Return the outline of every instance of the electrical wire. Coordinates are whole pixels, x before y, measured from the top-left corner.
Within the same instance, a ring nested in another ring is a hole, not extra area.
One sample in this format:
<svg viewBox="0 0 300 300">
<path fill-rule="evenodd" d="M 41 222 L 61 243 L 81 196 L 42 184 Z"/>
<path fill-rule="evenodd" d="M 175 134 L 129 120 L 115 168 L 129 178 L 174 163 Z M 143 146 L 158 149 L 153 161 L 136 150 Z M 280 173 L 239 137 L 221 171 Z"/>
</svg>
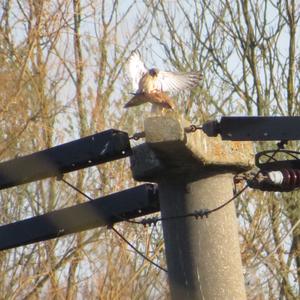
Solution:
<svg viewBox="0 0 300 300">
<path fill-rule="evenodd" d="M 193 217 L 197 219 L 206 217 L 207 218 L 210 214 L 222 209 L 223 208 L 228 205 L 243 193 L 248 187 L 249 187 L 247 183 L 245 186 L 230 199 L 219 206 L 212 209 L 205 209 L 195 210 L 194 212 L 182 215 L 171 216 L 165 217 L 155 218 L 157 217 L 149 218 L 144 218 L 143 220 L 139 221 L 125 219 L 123 220 L 129 223 L 138 224 L 146 226 L 156 225 L 160 221 L 166 221 L 191 217 Z M 109 228 L 113 230 L 120 238 L 138 254 L 150 263 L 166 273 L 169 271 L 157 264 L 145 255 L 140 251 L 132 244 L 117 230 L 111 225 Z M 85 197 L 90 200 L 95 200 L 89 196 L 85 193 L 67 181 L 61 176 L 56 179 L 63 181 L 66 184 Z M 276 154 L 283 146 L 282 144 L 278 144 L 278 147 L 269 158 L 267 161 L 268 162 L 272 160 Z M 142 137 L 144 133 L 139 133 L 138 135 L 133 135 L 132 139 L 136 140 Z M 190 132 L 203 128 L 200 126 L 191 126 Z M 120 216 L 116 216 L 118 219 L 124 219 Z M 255 176 L 259 176 L 258 175 L 260 171 L 258 171 Z"/>
<path fill-rule="evenodd" d="M 219 206 L 210 210 L 208 209 L 204 209 L 196 210 L 193 212 L 181 215 L 170 216 L 166 217 L 159 217 L 145 218 L 140 221 L 126 220 L 124 220 L 125 222 L 142 225 L 146 226 L 150 226 L 152 225 L 156 226 L 157 223 L 163 221 L 167 221 L 186 218 L 193 217 L 196 219 L 201 218 L 199 219 L 203 219 L 204 217 L 208 218 L 209 215 L 223 208 L 233 201 L 243 193 L 248 187 L 248 185 L 244 187 L 230 199 Z"/>
<path fill-rule="evenodd" d="M 112 226 L 109 226 L 109 229 L 111 229 L 126 243 L 137 253 L 143 258 L 153 265 L 157 267 L 159 269 L 167 273 L 168 271 L 164 268 L 157 264 L 145 255 L 140 251 L 132 244 L 118 231 Z M 72 184 L 66 180 L 61 176 L 56 178 L 58 179 L 57 180 L 64 182 L 66 184 L 77 192 L 79 193 L 91 201 L 91 200 L 95 200 L 89 196 L 85 193 Z M 130 221 L 130 223 L 134 223 L 136 224 L 139 222 L 134 221 Z M 125 220 L 123 221 L 127 221 L 129 220 Z M 119 218 L 118 216 L 115 217 Z"/>
<path fill-rule="evenodd" d="M 94 200 L 94 199 L 89 196 L 85 193 L 69 182 L 67 181 L 61 176 L 62 177 L 57 177 L 57 181 L 58 180 L 63 182 L 76 191 L 91 201 Z"/>
<path fill-rule="evenodd" d="M 250 186 L 246 185 L 238 192 L 230 199 L 224 203 L 217 207 L 208 211 L 209 215 L 210 214 L 219 210 L 223 208 L 233 201 L 243 193 L 243 192 Z"/>
<path fill-rule="evenodd" d="M 169 271 L 163 267 L 159 265 L 153 261 L 145 255 L 140 251 L 131 243 L 117 230 L 112 226 L 108 228 L 112 229 L 126 244 L 127 244 L 137 253 L 147 261 L 151 264 L 155 266 L 159 269 L 167 273 Z"/>
</svg>

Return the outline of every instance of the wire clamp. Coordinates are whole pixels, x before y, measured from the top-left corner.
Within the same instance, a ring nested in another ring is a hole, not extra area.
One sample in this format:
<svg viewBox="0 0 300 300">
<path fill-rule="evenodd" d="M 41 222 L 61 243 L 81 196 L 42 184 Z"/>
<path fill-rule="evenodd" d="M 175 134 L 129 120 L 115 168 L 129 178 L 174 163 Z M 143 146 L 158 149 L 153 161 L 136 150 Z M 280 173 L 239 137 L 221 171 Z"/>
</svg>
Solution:
<svg viewBox="0 0 300 300">
<path fill-rule="evenodd" d="M 194 212 L 194 216 L 197 221 L 198 218 L 203 219 L 205 216 L 207 219 L 210 213 L 209 209 L 202 209 L 198 210 L 195 210 Z"/>
</svg>

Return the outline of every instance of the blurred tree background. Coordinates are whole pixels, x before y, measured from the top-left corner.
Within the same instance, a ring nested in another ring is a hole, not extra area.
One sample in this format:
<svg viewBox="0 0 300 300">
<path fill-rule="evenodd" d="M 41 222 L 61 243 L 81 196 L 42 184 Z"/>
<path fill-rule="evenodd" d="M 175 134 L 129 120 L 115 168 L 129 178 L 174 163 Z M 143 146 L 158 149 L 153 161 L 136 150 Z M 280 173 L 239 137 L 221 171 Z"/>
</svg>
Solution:
<svg viewBox="0 0 300 300">
<path fill-rule="evenodd" d="M 102 0 L 26 0 L 0 0 L 0 161 L 27 154 L 110 128 L 115 128 L 133 133 L 141 129 L 148 107 L 138 107 L 127 111 L 122 108 L 131 95 L 125 65 L 132 50 L 139 49 L 148 67 L 155 66 L 164 69 L 184 71 L 201 70 L 205 77 L 200 87 L 177 96 L 178 110 L 188 120 L 197 123 L 222 115 L 300 115 L 300 65 L 299 28 L 300 4 L 296 1 L 241 0 L 237 1 L 155 0 L 106 1 Z M 154 299 L 164 299 L 168 297 L 167 277 L 154 266 L 145 261 L 109 230 L 104 228 L 6 251 L 0 252 L 0 283 L 1 299 Z M 249 190 L 236 201 L 240 227 L 240 238 L 247 290 L 249 299 L 299 299 L 300 279 L 300 208 L 299 193 L 265 193 Z M 1 225 L 85 201 L 83 197 L 54 178 L 0 191 Z M 122 160 L 66 175 L 67 179 L 93 197 L 98 197 L 135 185 L 131 177 L 128 160 Z M 161 227 L 145 228 L 130 224 L 118 224 L 118 229 L 143 252 L 156 262 L 165 267 Z M 256 149 L 271 148 L 272 144 L 257 144 Z M 298 143 L 289 143 L 289 147 L 298 150 Z"/>
</svg>

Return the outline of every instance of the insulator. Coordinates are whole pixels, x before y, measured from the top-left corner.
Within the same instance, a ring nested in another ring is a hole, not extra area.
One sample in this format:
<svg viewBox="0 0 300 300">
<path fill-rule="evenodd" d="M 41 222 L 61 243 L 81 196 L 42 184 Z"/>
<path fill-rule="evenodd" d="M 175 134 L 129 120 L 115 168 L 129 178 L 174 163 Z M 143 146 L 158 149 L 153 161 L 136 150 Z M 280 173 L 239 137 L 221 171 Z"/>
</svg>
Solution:
<svg viewBox="0 0 300 300">
<path fill-rule="evenodd" d="M 298 169 L 281 169 L 283 170 L 271 171 L 267 172 L 267 174 L 266 174 L 271 182 L 275 185 L 279 186 L 285 189 L 292 189 L 300 187 L 300 170 Z"/>
<path fill-rule="evenodd" d="M 284 177 L 282 172 L 280 171 L 269 171 L 271 172 L 267 172 L 267 174 L 266 174 L 271 181 L 272 182 L 277 185 L 278 185 L 282 184 Z"/>
<path fill-rule="evenodd" d="M 300 187 L 300 170 L 298 169 L 284 169 L 282 170 L 283 178 L 282 186 L 286 188 L 295 188 Z"/>
<path fill-rule="evenodd" d="M 300 169 L 282 169 L 280 170 L 275 170 L 271 171 L 261 170 L 260 175 L 253 178 L 247 181 L 249 186 L 254 188 L 259 189 L 266 191 L 291 191 L 297 188 L 300 188 Z"/>
</svg>

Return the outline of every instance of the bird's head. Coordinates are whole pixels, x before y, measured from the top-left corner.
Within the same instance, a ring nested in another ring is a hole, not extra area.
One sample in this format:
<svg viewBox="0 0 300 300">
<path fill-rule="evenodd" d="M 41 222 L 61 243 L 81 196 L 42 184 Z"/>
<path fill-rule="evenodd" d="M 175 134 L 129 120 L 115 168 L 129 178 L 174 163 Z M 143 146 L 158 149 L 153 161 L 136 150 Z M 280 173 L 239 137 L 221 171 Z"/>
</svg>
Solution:
<svg viewBox="0 0 300 300">
<path fill-rule="evenodd" d="M 149 74 L 153 77 L 156 77 L 158 74 L 159 70 L 155 68 L 153 68 L 149 70 Z"/>
</svg>

